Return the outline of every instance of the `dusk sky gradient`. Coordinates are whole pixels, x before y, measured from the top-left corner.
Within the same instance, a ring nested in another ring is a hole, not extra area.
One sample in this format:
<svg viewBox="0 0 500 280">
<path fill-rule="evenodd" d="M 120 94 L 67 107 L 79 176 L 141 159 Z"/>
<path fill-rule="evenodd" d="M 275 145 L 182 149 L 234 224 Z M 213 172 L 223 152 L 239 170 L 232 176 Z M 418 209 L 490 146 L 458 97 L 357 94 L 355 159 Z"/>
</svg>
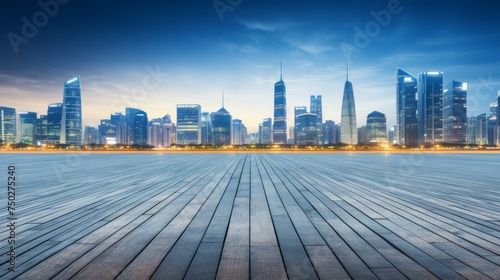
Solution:
<svg viewBox="0 0 500 280">
<path fill-rule="evenodd" d="M 353 84 L 358 126 L 364 125 L 368 114 L 375 110 L 386 114 L 389 126 L 396 125 L 396 68 L 400 67 L 416 76 L 423 71 L 444 71 L 445 85 L 453 79 L 468 83 L 469 117 L 486 113 L 500 88 L 500 21 L 498 1 L 420 1 L 416 0 L 350 1 L 271 1 L 249 0 L 157 1 L 69 1 L 66 5 L 58 4 L 59 10 L 25 43 L 19 44 L 17 54 L 9 38 L 13 33 L 22 36 L 23 16 L 33 23 L 33 15 L 43 10 L 37 1 L 6 0 L 0 4 L 0 106 L 14 107 L 18 111 L 32 111 L 45 115 L 49 103 L 62 102 L 63 83 L 78 74 L 82 77 L 83 125 L 97 124 L 114 112 L 124 112 L 127 106 L 145 110 L 150 119 L 170 114 L 176 123 L 176 104 L 201 104 L 202 111 L 215 112 L 221 107 L 221 92 L 225 92 L 225 107 L 235 118 L 242 119 L 250 132 L 256 132 L 262 119 L 273 116 L 273 85 L 279 78 L 280 55 L 283 61 L 283 79 L 287 86 L 288 127 L 293 125 L 293 107 L 305 105 L 309 108 L 309 96 L 323 95 L 323 120 L 340 121 L 341 102 L 346 74 L 346 56 L 340 45 L 350 44 L 358 50 L 350 56 L 349 79 Z M 392 5 L 398 8 L 378 29 L 371 29 L 369 39 L 361 44 L 356 30 L 364 30 L 376 22 L 374 15 Z M 223 21 L 213 4 L 217 2 L 235 6 L 222 14 Z M 158 76 L 150 75 L 155 69 L 162 73 Z M 134 90 L 143 88 L 143 93 Z"/>
</svg>

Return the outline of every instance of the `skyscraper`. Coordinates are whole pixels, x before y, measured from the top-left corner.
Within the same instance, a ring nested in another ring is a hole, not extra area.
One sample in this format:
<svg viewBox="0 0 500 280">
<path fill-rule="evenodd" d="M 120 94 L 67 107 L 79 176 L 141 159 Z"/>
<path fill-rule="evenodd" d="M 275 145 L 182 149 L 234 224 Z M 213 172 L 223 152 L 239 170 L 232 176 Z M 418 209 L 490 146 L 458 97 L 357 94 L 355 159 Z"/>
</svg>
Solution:
<svg viewBox="0 0 500 280">
<path fill-rule="evenodd" d="M 488 145 L 496 145 L 497 143 L 497 117 L 498 119 L 497 112 L 498 106 L 497 99 L 494 100 L 494 101 L 490 103 L 490 114 L 488 118 L 488 141 Z"/>
<path fill-rule="evenodd" d="M 497 141 L 496 145 L 500 145 L 500 90 L 498 91 L 497 104 L 497 131 L 496 129 L 497 137 Z"/>
<path fill-rule="evenodd" d="M 212 131 L 213 133 L 211 122 L 211 117 L 209 112 L 203 112 L 201 116 L 201 144 L 213 144 L 213 136 Z"/>
<path fill-rule="evenodd" d="M 232 117 L 228 111 L 223 107 L 216 112 L 211 113 L 211 120 L 213 135 L 213 145 L 228 145 L 232 144 Z"/>
<path fill-rule="evenodd" d="M 323 139 L 321 144 L 326 145 L 331 144 L 335 144 L 339 143 L 340 139 L 340 129 L 339 127 L 334 121 L 330 120 L 326 120 L 324 124 L 322 124 L 323 130 L 322 128 L 323 132 L 322 135 Z"/>
<path fill-rule="evenodd" d="M 38 119 L 37 118 L 37 123 L 36 134 L 35 139 L 36 145 L 42 145 L 42 143 L 46 143 L 48 132 L 47 123 L 48 125 L 48 120 L 47 115 L 40 115 Z"/>
<path fill-rule="evenodd" d="M 480 145 L 486 145 L 487 143 L 487 120 L 486 113 L 482 113 L 484 114 L 481 114 L 476 117 L 475 132 L 475 144 Z"/>
<path fill-rule="evenodd" d="M 35 140 L 37 124 L 37 112 L 19 112 L 17 122 L 17 142 L 24 144 L 35 144 Z"/>
<path fill-rule="evenodd" d="M 196 104 L 177 104 L 177 144 L 184 145 L 194 144 L 195 145 L 201 143 L 201 106 Z"/>
<path fill-rule="evenodd" d="M 296 144 L 301 145 L 316 145 L 318 142 L 318 131 L 317 118 L 316 114 L 308 113 L 303 113 L 297 117 L 296 136 L 297 134 Z"/>
<path fill-rule="evenodd" d="M 136 112 L 135 116 L 134 117 L 134 133 L 133 144 L 136 145 L 147 145 L 148 137 L 147 139 L 148 133 L 148 117 L 146 112 L 142 111 L 140 112 Z"/>
<path fill-rule="evenodd" d="M 416 98 L 417 90 L 417 81 L 416 77 L 397 67 L 397 72 L 396 113 L 397 117 L 396 134 L 396 138 L 397 144 L 411 146 L 418 146 L 418 132 L 417 109 L 417 102 Z"/>
<path fill-rule="evenodd" d="M 467 144 L 467 83 L 464 83 L 456 81 L 451 81 L 446 87 L 443 94 L 444 102 L 444 142 L 458 144 Z"/>
<path fill-rule="evenodd" d="M 432 144 L 439 143 L 444 141 L 443 126 L 443 72 L 420 72 L 418 78 L 418 84 L 417 88 L 418 96 L 418 126 L 419 144 Z"/>
<path fill-rule="evenodd" d="M 98 138 L 99 132 L 97 128 L 93 125 L 89 126 L 86 126 L 84 130 L 83 144 L 86 145 L 97 144 L 99 143 L 99 139 Z"/>
<path fill-rule="evenodd" d="M 0 144 L 17 144 L 17 138 L 16 129 L 17 127 L 16 120 L 17 122 L 16 111 L 14 108 L 4 107 L 0 107 Z"/>
<path fill-rule="evenodd" d="M 47 115 L 47 138 L 46 143 L 51 144 L 59 144 L 61 137 L 62 116 L 63 110 L 63 103 L 53 103 L 48 106 Z"/>
<path fill-rule="evenodd" d="M 286 86 L 282 78 L 282 65 L 280 62 L 280 80 L 274 84 L 274 121 L 272 133 L 272 140 L 274 144 L 287 144 L 287 124 L 286 101 Z"/>
<path fill-rule="evenodd" d="M 372 113 L 368 114 L 367 119 L 366 131 L 367 137 L 367 143 L 387 143 L 388 141 L 387 134 L 386 115 L 377 111 L 373 111 Z"/>
<path fill-rule="evenodd" d="M 127 136 L 129 145 L 147 145 L 148 127 L 148 117 L 146 112 L 139 109 L 126 107 L 126 112 L 126 117 L 125 115 L 127 126 L 127 130 L 128 134 Z"/>
<path fill-rule="evenodd" d="M 246 135 L 247 133 L 246 128 L 241 119 L 233 119 L 233 123 L 232 132 L 233 130 L 232 143 L 235 145 L 244 145 L 246 141 Z"/>
<path fill-rule="evenodd" d="M 348 66 L 347 69 L 347 78 L 345 84 L 342 103 L 341 120 L 341 141 L 342 143 L 351 145 L 356 144 L 358 140 L 356 118 L 355 103 L 352 83 L 348 80 Z"/>
<path fill-rule="evenodd" d="M 113 127 L 114 125 L 114 138 L 115 144 L 128 144 L 127 133 L 127 120 L 125 114 L 124 116 L 121 112 L 117 112 L 115 113 L 110 115 L 110 120 Z"/>
<path fill-rule="evenodd" d="M 82 145 L 82 117 L 81 94 L 81 84 L 80 77 L 79 75 L 65 82 L 64 87 L 61 130 L 60 143 L 65 144 L 80 146 Z"/>
<path fill-rule="evenodd" d="M 322 123 L 323 123 L 322 114 L 322 96 L 320 95 L 316 95 L 318 96 L 311 95 L 310 98 L 310 113 L 315 114 L 316 114 L 317 118 L 318 125 Z"/>
<path fill-rule="evenodd" d="M 467 117 L 467 144 L 475 144 L 476 142 L 476 125 L 477 117 L 473 116 L 474 117 Z"/>
<path fill-rule="evenodd" d="M 293 137 L 294 139 L 294 143 L 297 143 L 297 132 L 298 116 L 302 114 L 307 113 L 307 107 L 305 106 L 295 106 L 294 109 L 294 133 Z"/>
<path fill-rule="evenodd" d="M 261 136 L 262 134 L 262 140 L 261 144 L 272 144 L 272 120 L 271 118 L 267 118 L 263 120 L 262 127 L 262 131 Z"/>
</svg>

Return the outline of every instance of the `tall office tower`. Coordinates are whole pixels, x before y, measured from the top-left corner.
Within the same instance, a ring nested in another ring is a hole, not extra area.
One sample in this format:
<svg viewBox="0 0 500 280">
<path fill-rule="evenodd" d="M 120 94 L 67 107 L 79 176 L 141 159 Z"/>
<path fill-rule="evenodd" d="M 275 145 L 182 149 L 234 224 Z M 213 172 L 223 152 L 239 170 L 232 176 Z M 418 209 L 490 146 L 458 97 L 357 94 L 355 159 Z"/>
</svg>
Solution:
<svg viewBox="0 0 500 280">
<path fill-rule="evenodd" d="M 497 137 L 497 141 L 496 145 L 500 145 L 500 106 L 497 106 Z M 500 89 L 498 92 L 497 103 L 497 105 L 500 105 Z"/>
<path fill-rule="evenodd" d="M 355 103 L 352 83 L 348 80 L 348 65 L 347 68 L 347 78 L 345 84 L 342 103 L 341 120 L 341 142 L 350 145 L 357 144 L 358 140 L 357 131 L 356 118 Z"/>
<path fill-rule="evenodd" d="M 47 138 L 46 143 L 51 144 L 59 144 L 61 137 L 62 118 L 63 108 L 63 103 L 53 103 L 48 106 L 47 115 Z"/>
<path fill-rule="evenodd" d="M 487 120 L 486 113 L 482 113 L 484 114 L 481 114 L 476 117 L 475 132 L 475 144 L 480 145 L 486 145 L 487 143 Z"/>
<path fill-rule="evenodd" d="M 325 145 L 338 144 L 340 140 L 340 136 L 339 127 L 334 121 L 330 120 L 326 120 L 324 124 L 322 124 L 323 130 L 323 134 L 322 132 L 323 139 L 321 144 Z"/>
<path fill-rule="evenodd" d="M 323 136 L 322 125 L 323 121 L 322 116 L 322 98 L 321 94 L 316 96 L 312 95 L 310 97 L 310 113 L 316 114 L 317 118 L 318 143 L 316 144 L 323 144 Z"/>
<path fill-rule="evenodd" d="M 17 142 L 24 144 L 35 144 L 36 131 L 37 125 L 37 112 L 19 112 L 17 122 Z"/>
<path fill-rule="evenodd" d="M 274 84 L 274 122 L 272 130 L 272 140 L 274 144 L 287 144 L 287 123 L 286 100 L 286 86 L 282 78 L 282 64 L 280 61 L 280 80 Z"/>
<path fill-rule="evenodd" d="M 80 76 L 78 75 L 70 80 L 66 81 L 64 85 L 62 116 L 61 133 L 60 143 L 78 146 L 82 146 L 82 133 L 83 135 L 82 126 L 82 115 L 81 92 L 81 85 Z"/>
<path fill-rule="evenodd" d="M 318 142 L 318 133 L 317 118 L 316 114 L 308 113 L 303 113 L 297 117 L 296 136 L 297 134 L 296 144 L 301 145 L 316 145 Z"/>
<path fill-rule="evenodd" d="M 417 81 L 416 77 L 397 67 L 397 90 L 396 95 L 397 99 L 396 104 L 397 125 L 396 126 L 396 138 L 397 144 L 412 146 L 418 146 L 418 132 L 417 109 L 417 102 L 416 98 L 417 92 Z"/>
<path fill-rule="evenodd" d="M 310 98 L 310 113 L 315 114 L 316 114 L 317 118 L 318 125 L 322 123 L 323 123 L 322 112 L 322 96 L 320 95 L 316 95 L 318 96 L 311 95 Z"/>
<path fill-rule="evenodd" d="M 417 92 L 418 94 L 418 126 L 419 144 L 432 144 L 439 143 L 444 141 L 443 126 L 443 72 L 420 72 L 418 78 Z"/>
<path fill-rule="evenodd" d="M 116 136 L 116 126 L 111 119 L 101 119 L 98 127 L 98 131 L 99 135 L 98 138 L 98 142 L 99 144 L 108 145 L 113 145 L 118 144 Z"/>
<path fill-rule="evenodd" d="M 148 118 L 147 113 L 141 110 L 140 110 L 136 112 L 135 113 L 133 124 L 133 144 L 136 145 L 147 145 L 148 141 Z"/>
<path fill-rule="evenodd" d="M 228 111 L 223 107 L 216 112 L 211 113 L 211 120 L 213 135 L 213 145 L 228 145 L 232 144 L 232 117 Z"/>
<path fill-rule="evenodd" d="M 477 117 L 467 117 L 467 144 L 475 144 L 476 138 L 476 128 L 475 130 L 476 125 Z"/>
<path fill-rule="evenodd" d="M 490 105 L 490 114 L 488 118 L 488 134 L 487 132 L 488 142 L 487 140 L 488 145 L 496 145 L 497 143 L 497 118 L 498 118 L 497 114 L 498 104 L 496 99 L 495 101 L 491 102 Z"/>
<path fill-rule="evenodd" d="M 169 147 L 173 144 L 175 143 L 175 128 L 174 124 L 170 123 L 163 123 L 162 132 L 162 139 L 163 141 L 162 146 L 165 147 Z"/>
<path fill-rule="evenodd" d="M 99 132 L 97 128 L 93 125 L 89 125 L 91 126 L 85 126 L 83 140 L 83 144 L 86 145 L 98 144 L 99 142 Z"/>
<path fill-rule="evenodd" d="M 294 143 L 297 143 L 297 126 L 298 116 L 302 114 L 307 113 L 307 107 L 305 106 L 295 106 L 294 109 L 294 132 L 293 136 L 294 140 Z"/>
<path fill-rule="evenodd" d="M 367 142 L 370 143 L 384 143 L 384 144 L 388 142 L 387 131 L 386 118 L 385 114 L 381 113 L 377 111 L 373 111 L 372 113 L 368 114 L 367 119 L 366 131 L 367 137 Z"/>
<path fill-rule="evenodd" d="M 396 126 L 392 126 L 389 130 L 388 135 L 388 140 L 389 144 L 397 144 L 396 134 L 396 130 L 397 130 Z"/>
<path fill-rule="evenodd" d="M 127 107 L 125 116 L 127 125 L 127 135 L 128 143 L 126 144 L 133 145 L 147 145 L 148 127 L 148 120 L 147 113 L 140 109 L 132 108 Z"/>
<path fill-rule="evenodd" d="M 258 128 L 258 135 L 257 140 L 258 138 L 257 143 L 259 144 L 263 144 L 263 123 L 259 123 Z"/>
<path fill-rule="evenodd" d="M 262 127 L 262 140 L 261 144 L 272 144 L 272 120 L 271 118 L 267 118 L 263 120 Z"/>
<path fill-rule="evenodd" d="M 201 143 L 201 106 L 196 104 L 177 104 L 177 132 L 176 130 L 177 137 L 177 144 L 184 145 L 194 144 L 195 145 Z"/>
<path fill-rule="evenodd" d="M 467 144 L 467 83 L 464 83 L 456 81 L 451 81 L 446 87 L 443 94 L 444 104 L 443 120 L 444 124 L 444 142 L 456 144 Z"/>
<path fill-rule="evenodd" d="M 366 126 L 362 126 L 357 129 L 358 141 L 358 143 L 363 144 L 364 144 L 368 143 L 367 132 L 367 128 Z"/>
<path fill-rule="evenodd" d="M 212 135 L 213 129 L 212 131 L 211 117 L 209 112 L 203 112 L 201 116 L 201 144 L 213 144 L 213 133 Z"/>
<path fill-rule="evenodd" d="M 38 119 L 37 118 L 37 123 L 36 134 L 35 139 L 36 145 L 42 145 L 42 143 L 45 143 L 47 139 L 48 132 L 47 123 L 48 125 L 47 115 L 40 115 Z"/>
<path fill-rule="evenodd" d="M 148 144 L 155 147 L 161 147 L 163 146 L 163 142 L 162 123 L 161 119 L 155 119 L 151 120 L 148 126 Z"/>
<path fill-rule="evenodd" d="M 17 122 L 16 111 L 14 108 L 4 107 L 0 107 L 0 144 L 17 144 L 17 137 L 16 129 L 17 127 L 16 120 Z"/>
<path fill-rule="evenodd" d="M 115 144 L 128 144 L 127 133 L 127 120 L 126 116 L 119 112 L 117 112 L 110 115 L 110 121 L 111 123 L 114 127 L 114 135 L 109 137 L 114 137 Z"/>
<path fill-rule="evenodd" d="M 232 128 L 233 133 L 232 138 L 233 139 L 232 143 L 235 145 L 244 145 L 245 143 L 246 133 L 244 133 L 244 125 L 240 119 L 233 119 Z"/>
</svg>

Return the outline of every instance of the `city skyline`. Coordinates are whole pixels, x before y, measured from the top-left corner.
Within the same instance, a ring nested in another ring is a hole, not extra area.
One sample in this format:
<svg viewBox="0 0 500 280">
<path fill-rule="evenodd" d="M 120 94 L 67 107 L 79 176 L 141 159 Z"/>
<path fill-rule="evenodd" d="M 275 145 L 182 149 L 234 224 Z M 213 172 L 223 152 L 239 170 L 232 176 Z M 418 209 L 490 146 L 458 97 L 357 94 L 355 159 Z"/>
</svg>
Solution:
<svg viewBox="0 0 500 280">
<path fill-rule="evenodd" d="M 226 93 L 226 109 L 245 123 L 250 132 L 256 132 L 263 119 L 273 116 L 273 85 L 279 77 L 279 58 L 283 56 L 283 69 L 287 86 L 287 108 L 289 112 L 296 106 L 308 105 L 310 95 L 323 95 L 323 120 L 340 121 L 346 57 L 350 62 L 350 79 L 356 88 L 356 112 L 360 117 L 358 127 L 365 124 L 364 117 L 374 110 L 386 113 L 388 127 L 396 124 L 394 73 L 397 67 L 414 74 L 426 71 L 444 71 L 444 85 L 455 79 L 469 84 L 469 115 L 486 114 L 500 87 L 499 79 L 500 65 L 497 47 L 499 23 L 493 9 L 494 1 L 479 5 L 469 0 L 452 5 L 425 1 L 355 1 L 351 3 L 332 3 L 325 1 L 314 1 L 306 4 L 296 1 L 281 2 L 241 1 L 223 12 L 211 1 L 195 1 L 191 7 L 179 1 L 164 3 L 153 1 L 139 5 L 131 1 L 120 3 L 120 9 L 114 9 L 113 4 L 90 1 L 86 3 L 45 1 L 41 3 L 57 3 L 57 9 L 52 6 L 53 15 L 47 12 L 47 22 L 37 27 L 31 39 L 23 36 L 24 18 L 33 24 L 33 16 L 48 7 L 35 4 L 3 3 L 2 15 L 6 20 L 0 31 L 5 35 L 0 42 L 2 64 L 0 70 L 0 104 L 21 111 L 45 112 L 47 104 L 61 102 L 61 81 L 82 74 L 82 90 L 83 126 L 95 124 L 113 112 L 124 112 L 125 107 L 141 108 L 152 118 L 168 115 L 175 116 L 176 104 L 200 103 L 203 111 L 214 112 L 220 108 L 219 95 L 223 89 Z M 13 34 L 22 36 L 29 42 L 12 45 Z M 89 23 L 84 15 L 91 12 L 99 24 Z M 288 114 L 287 123 L 293 123 L 293 115 Z M 112 12 L 113 18 L 106 17 Z"/>
</svg>

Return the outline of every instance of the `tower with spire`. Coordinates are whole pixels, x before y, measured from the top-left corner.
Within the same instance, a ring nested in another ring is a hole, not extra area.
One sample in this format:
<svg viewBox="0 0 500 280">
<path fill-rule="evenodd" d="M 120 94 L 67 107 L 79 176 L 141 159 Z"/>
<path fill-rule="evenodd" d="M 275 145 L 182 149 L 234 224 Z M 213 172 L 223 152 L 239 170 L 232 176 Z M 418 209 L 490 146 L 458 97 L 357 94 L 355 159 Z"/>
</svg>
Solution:
<svg viewBox="0 0 500 280">
<path fill-rule="evenodd" d="M 286 102 L 286 86 L 283 80 L 282 69 L 282 61 L 280 58 L 280 80 L 274 84 L 274 112 L 273 135 L 273 144 L 287 144 L 287 125 Z"/>
<path fill-rule="evenodd" d="M 341 143 L 352 145 L 357 144 L 357 133 L 356 116 L 354 96 L 352 83 L 349 80 L 349 66 L 347 61 L 347 75 L 344 90 L 342 103 L 341 120 Z"/>
<path fill-rule="evenodd" d="M 211 118 L 212 133 L 213 145 L 228 145 L 232 144 L 232 117 L 230 113 L 224 108 L 224 90 L 222 93 L 222 108 L 215 112 L 210 114 Z"/>
</svg>

